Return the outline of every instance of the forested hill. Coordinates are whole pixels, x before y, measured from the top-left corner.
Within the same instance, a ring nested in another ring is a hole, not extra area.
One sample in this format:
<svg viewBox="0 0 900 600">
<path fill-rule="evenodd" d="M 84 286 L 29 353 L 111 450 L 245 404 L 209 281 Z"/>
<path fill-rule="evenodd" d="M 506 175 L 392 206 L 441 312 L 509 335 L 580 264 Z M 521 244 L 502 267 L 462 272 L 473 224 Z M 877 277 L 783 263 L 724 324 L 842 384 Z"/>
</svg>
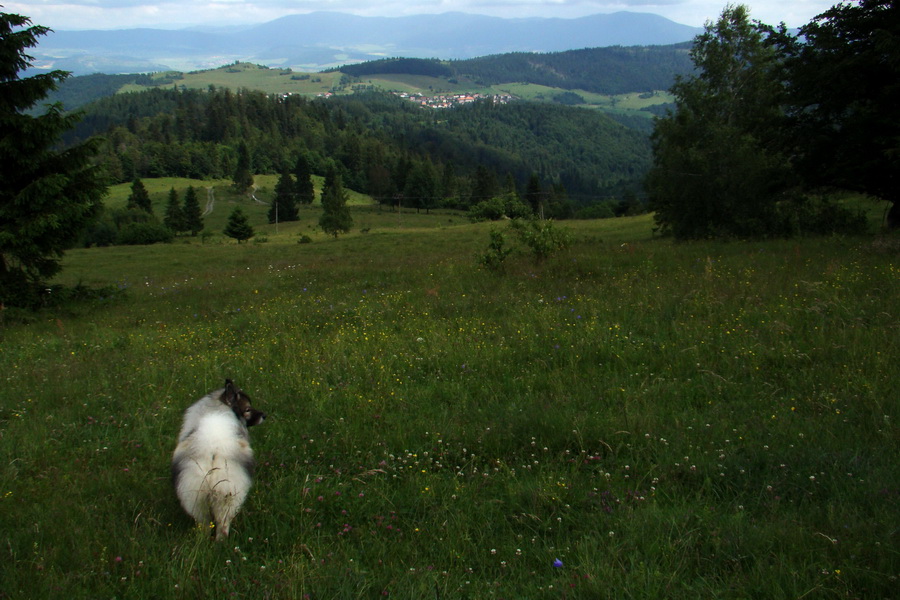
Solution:
<svg viewBox="0 0 900 600">
<path fill-rule="evenodd" d="M 391 94 L 372 93 L 326 99 L 272 96 L 249 90 L 176 90 L 169 88 L 112 96 L 85 107 L 85 117 L 68 141 L 99 134 L 107 139 L 101 158 L 115 181 L 128 181 L 135 177 L 184 176 L 198 178 L 231 177 L 240 143 L 248 145 L 255 173 L 274 173 L 293 163 L 300 152 L 307 155 L 315 173 L 323 175 L 331 161 L 337 165 L 347 186 L 385 201 L 408 192 L 407 179 L 414 173 L 433 182 L 411 195 L 415 202 L 433 202 L 438 196 L 442 204 L 463 207 L 504 191 L 504 182 L 513 181 L 521 191 L 532 173 L 538 175 L 546 189 L 566 190 L 571 201 L 586 205 L 615 193 L 636 190 L 649 165 L 650 153 L 648 137 L 595 112 L 571 107 L 523 102 L 499 105 L 486 101 L 441 112 L 422 109 Z"/>
<path fill-rule="evenodd" d="M 376 60 L 328 70 L 322 73 L 342 72 L 350 77 L 364 78 L 380 75 L 410 75 L 442 79 L 450 90 L 469 91 L 507 83 L 528 83 L 566 90 L 580 90 L 608 95 L 651 92 L 670 89 L 676 75 L 690 72 L 692 65 L 689 56 L 690 43 L 673 45 L 594 48 L 550 53 L 509 53 L 455 61 L 444 61 L 436 59 L 398 58 Z M 184 83 L 184 74 L 175 72 L 153 74 L 110 75 L 96 74 L 69 78 L 47 97 L 47 102 L 62 102 L 67 109 L 76 109 L 91 101 L 134 87 L 164 87 Z M 303 74 L 257 66 L 252 69 L 237 68 L 233 65 L 226 68 L 229 76 L 234 71 L 235 84 L 222 83 L 221 71 L 225 68 L 196 72 L 190 76 L 210 74 L 209 82 L 219 86 L 228 85 L 234 90 L 240 87 L 261 89 L 260 73 L 273 75 L 263 83 L 268 92 L 318 94 L 329 90 L 328 84 L 299 89 L 297 83 L 322 78 L 311 74 Z M 427 86 L 441 82 L 430 81 L 422 84 L 427 93 Z"/>
<path fill-rule="evenodd" d="M 401 58 L 379 60 L 341 67 L 337 70 L 352 76 L 361 77 L 378 74 L 405 74 L 449 78 L 471 78 L 480 85 L 491 85 L 513 82 L 523 82 L 565 89 L 576 89 L 604 94 L 619 94 L 669 89 L 676 75 L 689 73 L 693 68 L 689 54 L 691 42 L 673 45 L 593 48 L 550 53 L 511 53 L 454 61 Z"/>
</svg>

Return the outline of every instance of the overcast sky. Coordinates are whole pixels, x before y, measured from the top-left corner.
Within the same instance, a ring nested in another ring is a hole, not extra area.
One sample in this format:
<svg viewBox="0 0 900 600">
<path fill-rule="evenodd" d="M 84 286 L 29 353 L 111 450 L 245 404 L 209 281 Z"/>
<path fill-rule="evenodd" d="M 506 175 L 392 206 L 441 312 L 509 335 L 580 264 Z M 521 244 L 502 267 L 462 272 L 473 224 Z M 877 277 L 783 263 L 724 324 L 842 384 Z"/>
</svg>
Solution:
<svg viewBox="0 0 900 600">
<path fill-rule="evenodd" d="M 622 11 L 647 12 L 660 15 L 682 24 L 701 26 L 708 20 L 714 20 L 721 12 L 728 0 L 421 0 L 410 2 L 406 0 L 89 0 L 32 0 L 20 1 L 0 0 L 1 11 L 29 16 L 33 23 L 58 30 L 81 29 L 109 29 L 139 27 L 173 28 L 194 25 L 229 25 L 262 23 L 285 15 L 327 10 L 370 16 L 395 16 L 456 11 L 506 17 L 549 17 L 572 18 L 593 14 Z M 752 18 L 774 25 L 783 21 L 790 27 L 801 26 L 834 4 L 838 0 L 745 0 L 742 4 L 749 6 Z"/>
</svg>

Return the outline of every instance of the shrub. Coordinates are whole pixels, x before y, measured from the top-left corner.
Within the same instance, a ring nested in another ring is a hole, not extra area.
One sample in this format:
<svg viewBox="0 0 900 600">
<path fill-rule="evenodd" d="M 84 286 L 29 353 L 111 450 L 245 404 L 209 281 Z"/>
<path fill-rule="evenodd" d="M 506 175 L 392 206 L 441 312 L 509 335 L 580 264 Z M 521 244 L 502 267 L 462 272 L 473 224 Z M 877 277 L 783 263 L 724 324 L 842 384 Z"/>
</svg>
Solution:
<svg viewBox="0 0 900 600">
<path fill-rule="evenodd" d="M 474 222 L 486 221 L 489 220 L 494 221 L 506 218 L 515 219 L 529 217 L 532 213 L 531 208 L 516 197 L 509 198 L 495 197 L 475 204 L 471 207 L 468 214 L 469 219 Z"/>
<path fill-rule="evenodd" d="M 502 219 L 505 215 L 505 208 L 504 201 L 500 198 L 491 198 L 491 199 L 480 202 L 472 206 L 469 210 L 468 216 L 470 220 L 474 222 L 487 221 L 487 220 L 494 221 Z"/>
<path fill-rule="evenodd" d="M 839 204 L 830 198 L 821 196 L 801 196 L 777 204 L 775 212 L 781 235 L 790 236 L 801 234 L 853 234 L 864 233 L 868 228 L 867 219 L 862 212 L 849 209 Z"/>
<path fill-rule="evenodd" d="M 499 271 L 503 269 L 506 258 L 513 252 L 512 248 L 506 247 L 504 234 L 493 228 L 490 232 L 490 241 L 487 252 L 479 257 L 479 263 L 490 270 Z"/>
<path fill-rule="evenodd" d="M 121 229 L 118 234 L 117 243 L 123 245 L 148 245 L 162 242 L 167 243 L 171 242 L 175 235 L 167 228 L 157 223 L 139 223 L 135 222 L 128 224 Z"/>
<path fill-rule="evenodd" d="M 549 220 L 528 219 L 526 220 L 518 219 L 511 222 L 511 228 L 516 232 L 518 239 L 530 249 L 536 261 L 540 262 L 559 251 L 568 248 L 571 244 L 571 233 L 567 230 L 554 228 L 553 221 Z"/>
</svg>

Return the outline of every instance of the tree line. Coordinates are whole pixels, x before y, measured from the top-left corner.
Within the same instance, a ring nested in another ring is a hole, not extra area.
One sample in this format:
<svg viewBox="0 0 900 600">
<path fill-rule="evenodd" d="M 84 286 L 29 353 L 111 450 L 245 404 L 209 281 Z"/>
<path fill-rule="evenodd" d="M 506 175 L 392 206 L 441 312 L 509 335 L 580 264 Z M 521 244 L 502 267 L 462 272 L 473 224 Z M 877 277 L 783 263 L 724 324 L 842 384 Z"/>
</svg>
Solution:
<svg viewBox="0 0 900 600">
<path fill-rule="evenodd" d="M 900 227 L 900 144 L 900 7 L 892 0 L 862 0 L 836 5 L 801 28 L 798 35 L 750 19 L 747 7 L 731 5 L 695 39 L 690 53 L 698 73 L 678 80 L 671 90 L 676 98 L 676 111 L 657 121 L 653 139 L 653 165 L 646 182 L 659 229 L 680 238 L 782 236 L 804 233 L 854 232 L 866 228 L 866 218 L 840 203 L 841 194 L 850 191 L 889 202 L 884 221 L 888 228 Z"/>
<path fill-rule="evenodd" d="M 446 61 L 435 59 L 393 58 L 372 61 L 330 69 L 358 78 L 380 74 L 399 74 L 419 75 L 458 80 L 466 77 L 483 86 L 514 82 L 530 83 L 569 90 L 576 89 L 610 95 L 668 89 L 677 75 L 689 73 L 694 69 L 689 55 L 690 43 L 660 46 L 605 47 L 546 53 L 517 52 L 475 58 Z"/>
<path fill-rule="evenodd" d="M 379 202 L 429 210 L 440 206 L 467 209 L 498 194 L 511 177 L 519 194 L 534 174 L 546 190 L 566 190 L 565 199 L 555 203 L 557 218 L 571 215 L 578 209 L 599 202 L 618 202 L 626 192 L 637 190 L 650 162 L 650 147 L 645 133 L 624 126 L 603 115 L 570 107 L 525 103 L 499 105 L 486 101 L 448 111 L 423 110 L 390 94 L 373 92 L 325 99 L 267 95 L 258 91 L 211 88 L 206 90 L 156 89 L 105 98 L 86 107 L 82 121 L 66 136 L 67 143 L 77 143 L 98 134 L 104 138 L 98 159 L 114 183 L 154 177 L 229 178 L 235 172 L 242 147 L 246 148 L 249 172 L 279 175 L 303 155 L 313 173 L 324 176 L 333 165 L 346 187 L 374 196 Z"/>
</svg>

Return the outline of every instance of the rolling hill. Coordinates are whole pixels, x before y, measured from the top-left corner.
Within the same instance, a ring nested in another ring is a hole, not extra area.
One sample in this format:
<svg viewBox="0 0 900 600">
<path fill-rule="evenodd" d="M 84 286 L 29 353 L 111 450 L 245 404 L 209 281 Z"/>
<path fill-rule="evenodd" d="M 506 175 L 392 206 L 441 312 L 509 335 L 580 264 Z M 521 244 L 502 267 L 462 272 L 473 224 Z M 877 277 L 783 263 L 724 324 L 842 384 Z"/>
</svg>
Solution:
<svg viewBox="0 0 900 600">
<path fill-rule="evenodd" d="M 84 31 L 56 31 L 44 37 L 34 52 L 34 70 L 63 69 L 78 74 L 101 72 L 111 74 L 173 70 L 184 71 L 212 68 L 237 61 L 247 61 L 281 68 L 288 67 L 309 71 L 392 56 L 451 59 L 466 59 L 480 56 L 514 52 L 553 52 L 590 47 L 648 45 L 664 45 L 688 41 L 699 32 L 698 28 L 678 24 L 656 15 L 623 12 L 593 15 L 576 19 L 550 19 L 544 18 L 510 19 L 458 13 L 396 17 L 363 17 L 331 12 L 317 12 L 308 14 L 287 16 L 270 22 L 227 31 L 136 29 Z"/>
</svg>

